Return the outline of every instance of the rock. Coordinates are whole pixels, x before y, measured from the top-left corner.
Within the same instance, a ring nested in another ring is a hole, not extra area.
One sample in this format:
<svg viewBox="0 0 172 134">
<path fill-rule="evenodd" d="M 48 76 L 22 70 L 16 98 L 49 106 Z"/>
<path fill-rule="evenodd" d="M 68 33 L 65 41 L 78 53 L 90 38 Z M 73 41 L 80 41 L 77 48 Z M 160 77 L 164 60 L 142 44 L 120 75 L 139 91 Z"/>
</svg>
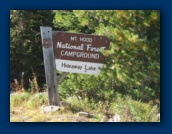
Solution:
<svg viewBox="0 0 172 134">
<path fill-rule="evenodd" d="M 84 110 L 82 109 L 84 108 L 73 107 L 72 106 L 71 110 L 76 113 Z"/>
<path fill-rule="evenodd" d="M 158 119 L 160 120 L 160 114 L 161 113 L 157 114 Z"/>
<path fill-rule="evenodd" d="M 42 109 L 43 114 L 44 113 L 55 112 L 60 110 L 60 107 L 59 106 L 55 106 L 51 105 L 49 106 L 43 106 L 41 107 Z"/>
<path fill-rule="evenodd" d="M 78 115 L 81 116 L 88 117 L 89 115 L 89 113 L 85 112 L 79 112 Z"/>
<path fill-rule="evenodd" d="M 89 113 L 88 117 L 90 118 L 94 118 L 95 116 L 96 115 L 92 114 Z"/>
<path fill-rule="evenodd" d="M 113 122 L 120 122 L 120 116 L 117 114 L 116 114 L 113 119 Z"/>
<path fill-rule="evenodd" d="M 88 113 L 90 112 L 78 112 L 78 115 L 81 116 L 91 118 L 95 117 L 95 115 L 93 114 Z"/>
<path fill-rule="evenodd" d="M 61 101 L 60 104 L 60 106 L 63 106 L 65 108 L 70 108 L 71 110 L 71 104 L 67 102 Z"/>
<path fill-rule="evenodd" d="M 120 117 L 117 113 L 115 116 L 109 118 L 109 116 L 104 116 L 101 120 L 101 122 L 120 122 Z"/>
</svg>

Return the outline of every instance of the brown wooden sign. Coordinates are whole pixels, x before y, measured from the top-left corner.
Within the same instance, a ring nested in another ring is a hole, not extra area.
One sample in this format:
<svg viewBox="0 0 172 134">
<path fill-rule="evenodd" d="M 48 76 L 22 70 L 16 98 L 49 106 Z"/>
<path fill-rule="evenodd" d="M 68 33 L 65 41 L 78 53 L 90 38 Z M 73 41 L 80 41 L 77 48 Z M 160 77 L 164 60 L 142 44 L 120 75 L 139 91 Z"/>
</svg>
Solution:
<svg viewBox="0 0 172 134">
<path fill-rule="evenodd" d="M 95 63 L 103 63 L 105 62 L 105 58 L 100 51 L 108 49 L 109 45 L 110 42 L 108 38 L 104 36 L 93 35 L 85 34 L 81 34 L 62 32 L 54 32 L 53 36 L 53 40 L 54 50 L 55 59 L 65 60 L 76 61 L 88 62 Z"/>
<path fill-rule="evenodd" d="M 101 50 L 105 50 L 108 49 L 110 41 L 107 37 L 103 36 L 94 35 L 82 34 L 70 33 L 64 32 L 52 31 L 52 27 L 46 27 L 42 26 L 40 27 L 41 33 L 42 45 L 43 49 L 44 63 L 45 69 L 46 81 L 48 93 L 48 97 L 49 105 L 60 105 L 60 103 L 58 91 L 58 85 L 60 81 L 62 81 L 68 73 L 69 72 L 73 73 L 92 74 L 99 74 L 101 71 L 101 69 L 106 58 L 102 55 Z M 56 74 L 56 70 L 62 71 L 63 73 L 57 78 Z"/>
</svg>

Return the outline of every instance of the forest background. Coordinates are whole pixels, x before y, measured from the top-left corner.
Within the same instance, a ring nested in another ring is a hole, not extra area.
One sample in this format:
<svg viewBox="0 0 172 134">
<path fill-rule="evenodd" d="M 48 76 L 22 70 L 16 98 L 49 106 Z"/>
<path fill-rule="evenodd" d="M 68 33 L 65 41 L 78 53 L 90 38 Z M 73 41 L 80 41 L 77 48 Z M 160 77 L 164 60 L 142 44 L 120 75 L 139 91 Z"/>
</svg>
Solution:
<svg viewBox="0 0 172 134">
<path fill-rule="evenodd" d="M 10 80 L 11 90 L 16 90 L 16 79 L 17 81 L 19 90 L 25 90 L 28 92 L 41 92 L 46 91 L 45 75 L 40 31 L 40 26 L 49 26 L 53 28 L 53 30 L 60 31 L 67 31 L 75 33 L 80 33 L 107 36 L 110 40 L 110 49 L 102 53 L 106 56 L 106 61 L 100 74 L 98 75 L 93 75 L 77 74 L 71 73 L 60 83 L 59 88 L 60 99 L 63 100 L 75 95 L 77 99 L 86 99 L 91 103 L 102 103 L 109 106 L 120 98 L 122 99 L 129 100 L 129 99 L 145 103 L 149 103 L 160 106 L 160 11 L 156 10 L 11 10 L 10 13 Z M 61 72 L 57 71 L 57 76 L 61 74 Z"/>
</svg>

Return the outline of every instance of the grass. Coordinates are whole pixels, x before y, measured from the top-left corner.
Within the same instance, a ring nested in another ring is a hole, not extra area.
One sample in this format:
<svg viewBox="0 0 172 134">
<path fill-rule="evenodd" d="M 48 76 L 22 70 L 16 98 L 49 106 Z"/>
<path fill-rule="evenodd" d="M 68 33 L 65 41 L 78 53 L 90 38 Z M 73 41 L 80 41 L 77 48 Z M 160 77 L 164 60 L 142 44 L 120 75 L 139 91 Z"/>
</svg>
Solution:
<svg viewBox="0 0 172 134">
<path fill-rule="evenodd" d="M 153 102 L 145 103 L 138 101 L 133 100 L 129 97 L 125 98 L 117 98 L 116 101 L 109 104 L 100 101 L 99 103 L 89 102 L 88 98 L 82 99 L 81 98 L 74 96 L 68 97 L 65 101 L 71 103 L 72 107 L 71 109 L 58 111 L 58 112 L 43 114 L 41 108 L 42 105 L 48 105 L 48 101 L 47 94 L 45 93 L 37 93 L 33 94 L 26 92 L 17 92 L 19 93 L 14 93 L 10 95 L 10 122 L 100 122 L 103 117 L 105 117 L 105 114 L 109 112 L 114 115 L 119 115 L 121 120 L 121 122 L 159 122 L 160 120 L 157 115 L 160 111 L 157 105 L 153 105 Z M 94 115 L 94 118 L 91 118 L 78 116 L 78 111 L 85 111 L 90 113 Z M 107 107 L 108 104 L 108 109 Z"/>
</svg>

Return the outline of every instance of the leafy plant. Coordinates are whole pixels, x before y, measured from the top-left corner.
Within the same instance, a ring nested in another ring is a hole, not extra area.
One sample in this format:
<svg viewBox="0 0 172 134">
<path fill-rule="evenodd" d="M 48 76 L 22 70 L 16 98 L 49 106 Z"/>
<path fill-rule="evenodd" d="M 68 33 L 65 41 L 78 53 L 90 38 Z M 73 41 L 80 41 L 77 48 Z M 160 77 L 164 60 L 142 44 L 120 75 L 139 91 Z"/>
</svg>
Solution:
<svg viewBox="0 0 172 134">
<path fill-rule="evenodd" d="M 99 101 L 100 100 L 104 100 L 112 101 L 118 91 L 120 93 L 123 95 L 128 95 L 132 96 L 136 101 L 138 99 L 145 102 L 149 102 L 150 100 L 159 98 L 160 94 L 160 12 L 157 10 L 88 10 L 73 10 L 57 11 L 55 10 L 54 26 L 58 28 L 59 27 L 67 31 L 77 32 L 82 33 L 90 34 L 103 35 L 107 36 L 110 40 L 110 45 L 109 50 L 103 51 L 103 53 L 106 57 L 106 61 L 101 72 L 98 76 L 90 75 L 75 74 L 71 74 L 61 83 L 60 87 L 60 91 L 63 97 L 64 98 L 71 95 L 77 95 L 83 98 L 86 96 L 91 100 Z"/>
</svg>

